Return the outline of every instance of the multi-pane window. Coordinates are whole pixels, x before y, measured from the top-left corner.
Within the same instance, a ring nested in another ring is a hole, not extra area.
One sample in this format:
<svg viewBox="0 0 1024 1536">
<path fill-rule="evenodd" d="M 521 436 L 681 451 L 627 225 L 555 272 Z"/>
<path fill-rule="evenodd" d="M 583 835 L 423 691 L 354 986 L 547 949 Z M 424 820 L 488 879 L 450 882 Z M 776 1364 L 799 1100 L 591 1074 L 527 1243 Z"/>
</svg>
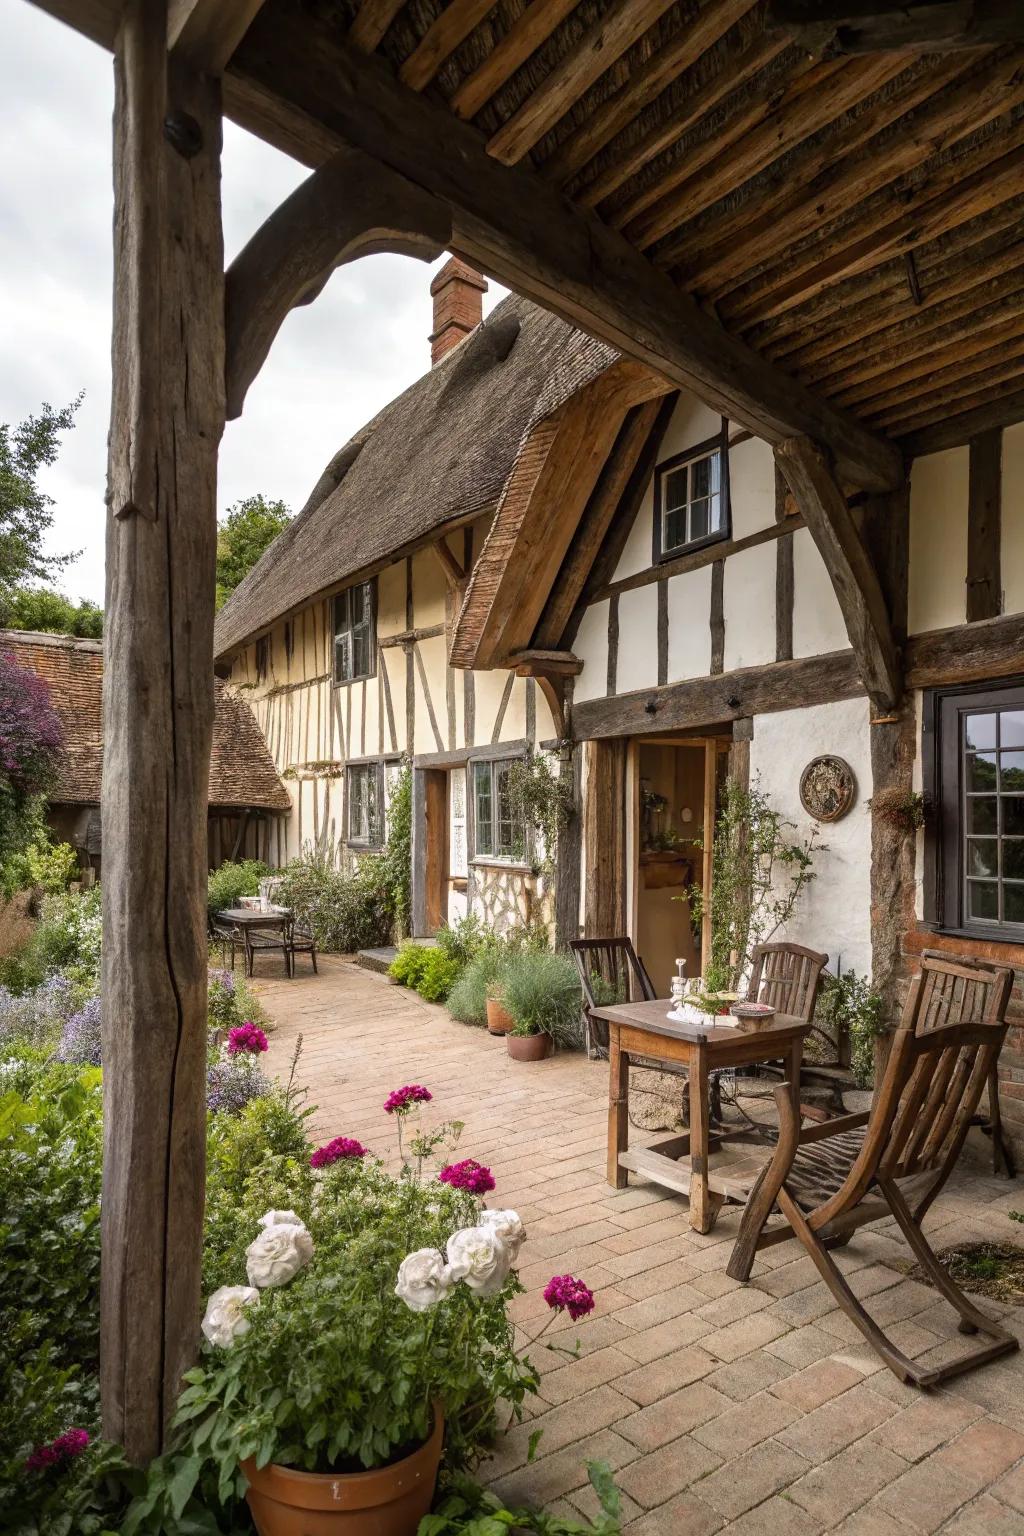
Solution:
<svg viewBox="0 0 1024 1536">
<path fill-rule="evenodd" d="M 925 701 L 925 782 L 936 807 L 935 825 L 926 828 L 926 868 L 935 872 L 926 882 L 926 914 L 942 929 L 1024 941 L 1024 687 L 1012 686 L 930 694 Z"/>
<path fill-rule="evenodd" d="M 373 848 L 380 847 L 383 837 L 382 776 L 380 763 L 353 764 L 347 768 L 348 809 L 347 827 L 348 831 L 347 840 L 351 844 Z"/>
<path fill-rule="evenodd" d="M 376 675 L 376 585 L 373 581 L 358 584 L 339 594 L 334 600 L 334 681 L 340 684 Z"/>
<path fill-rule="evenodd" d="M 504 859 L 521 859 L 525 857 L 525 834 L 521 819 L 515 815 L 509 781 L 510 759 L 493 762 L 476 762 L 472 765 L 474 805 L 474 850 L 476 855 Z"/>
<path fill-rule="evenodd" d="M 1024 926 L 1024 706 L 964 712 L 961 723 L 963 806 L 962 834 L 963 910 L 966 923 L 993 923 Z"/>
<path fill-rule="evenodd" d="M 662 558 L 725 536 L 728 531 L 728 511 L 723 469 L 723 452 L 721 442 L 717 441 L 712 445 L 705 445 L 688 455 L 682 455 L 658 467 L 656 481 L 656 556 Z"/>
</svg>

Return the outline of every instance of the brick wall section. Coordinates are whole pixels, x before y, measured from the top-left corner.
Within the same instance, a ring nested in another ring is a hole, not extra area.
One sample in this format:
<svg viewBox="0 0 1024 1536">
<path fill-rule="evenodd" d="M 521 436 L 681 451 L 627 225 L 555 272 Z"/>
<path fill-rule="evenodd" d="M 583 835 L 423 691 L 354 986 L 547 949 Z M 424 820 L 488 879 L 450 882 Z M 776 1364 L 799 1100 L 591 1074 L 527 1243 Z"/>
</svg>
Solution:
<svg viewBox="0 0 1024 1536">
<path fill-rule="evenodd" d="M 489 285 L 481 275 L 456 258 L 451 258 L 431 282 L 430 291 L 433 301 L 433 330 L 430 338 L 432 367 L 436 364 L 474 329 L 482 320 L 483 295 Z"/>
</svg>

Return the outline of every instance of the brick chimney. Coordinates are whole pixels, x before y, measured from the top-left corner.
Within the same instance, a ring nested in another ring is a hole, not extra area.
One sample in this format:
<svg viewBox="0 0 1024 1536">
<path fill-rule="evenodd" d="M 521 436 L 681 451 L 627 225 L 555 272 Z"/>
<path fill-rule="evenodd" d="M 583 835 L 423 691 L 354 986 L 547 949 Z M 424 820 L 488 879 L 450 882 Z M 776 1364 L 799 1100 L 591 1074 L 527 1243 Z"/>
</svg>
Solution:
<svg viewBox="0 0 1024 1536">
<path fill-rule="evenodd" d="M 483 294 L 489 286 L 482 276 L 453 256 L 431 281 L 430 290 L 433 301 L 433 330 L 430 337 L 432 366 L 434 366 L 482 321 Z"/>
</svg>

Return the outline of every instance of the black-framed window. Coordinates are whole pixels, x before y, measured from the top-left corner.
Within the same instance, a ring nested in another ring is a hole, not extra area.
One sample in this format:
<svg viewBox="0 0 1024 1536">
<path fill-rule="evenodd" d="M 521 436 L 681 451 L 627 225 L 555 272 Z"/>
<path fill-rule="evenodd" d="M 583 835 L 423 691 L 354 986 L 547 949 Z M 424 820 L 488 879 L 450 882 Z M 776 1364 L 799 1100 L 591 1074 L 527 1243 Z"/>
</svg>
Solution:
<svg viewBox="0 0 1024 1536">
<path fill-rule="evenodd" d="M 727 424 L 723 423 L 723 430 L 719 435 L 665 461 L 656 467 L 654 495 L 654 559 L 656 563 L 728 537 L 730 530 Z"/>
<path fill-rule="evenodd" d="M 376 848 L 382 846 L 384 830 L 384 781 L 383 766 L 379 761 L 349 765 L 346 770 L 347 780 L 347 842 L 357 847 Z"/>
<path fill-rule="evenodd" d="M 494 761 L 474 761 L 471 765 L 473 797 L 474 856 L 507 860 L 523 860 L 526 855 L 525 828 L 521 817 L 515 814 L 509 776 L 514 759 L 506 758 Z"/>
<path fill-rule="evenodd" d="M 929 779 L 935 813 L 926 878 L 930 888 L 927 915 L 942 929 L 979 937 L 1024 942 L 1024 683 L 1006 686 L 936 691 L 926 697 L 926 775 Z"/>
<path fill-rule="evenodd" d="M 336 684 L 348 683 L 375 675 L 377 670 L 376 651 L 376 579 L 354 585 L 338 595 L 334 601 L 334 679 Z"/>
</svg>

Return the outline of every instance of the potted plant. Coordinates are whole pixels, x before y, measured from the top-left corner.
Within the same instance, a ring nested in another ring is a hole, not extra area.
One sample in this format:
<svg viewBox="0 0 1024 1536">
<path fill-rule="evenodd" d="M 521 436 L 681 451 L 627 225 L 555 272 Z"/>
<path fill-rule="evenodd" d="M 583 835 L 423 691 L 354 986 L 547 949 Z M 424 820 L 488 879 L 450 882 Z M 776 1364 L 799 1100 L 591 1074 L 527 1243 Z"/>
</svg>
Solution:
<svg viewBox="0 0 1024 1536">
<path fill-rule="evenodd" d="M 567 956 L 549 951 L 524 949 L 510 959 L 504 975 L 504 1002 L 514 1023 L 514 1029 L 506 1035 L 508 1053 L 514 1060 L 541 1061 L 551 1054 L 555 1044 L 570 1046 L 580 1044 L 582 996 L 576 967 Z"/>
<path fill-rule="evenodd" d="M 239 1259 L 246 1285 L 221 1286 L 209 1299 L 202 1327 L 208 1346 L 198 1367 L 188 1373 L 177 1414 L 180 1453 L 167 1479 L 181 1507 L 198 1479 L 215 1477 L 220 1502 L 245 1495 L 261 1536 L 410 1536 L 430 1507 L 442 1453 L 452 1466 L 472 1464 L 489 1438 L 499 1397 L 517 1413 L 525 1395 L 537 1386 L 533 1368 L 516 1355 L 505 1301 L 520 1290 L 513 1266 L 524 1233 L 515 1212 L 484 1211 L 465 1179 L 421 1182 L 408 1163 L 395 1178 L 355 1140 L 340 1136 L 312 1154 L 317 1188 L 294 1210 L 269 1211 L 253 1222 L 252 1239 Z M 409 1088 L 389 1097 L 389 1112 L 400 1116 L 430 1093 Z"/>
<path fill-rule="evenodd" d="M 486 1020 L 489 1033 L 508 1036 L 515 1026 L 515 1021 L 504 1002 L 503 985 L 501 978 L 496 976 L 488 985 L 486 996 Z"/>
</svg>

